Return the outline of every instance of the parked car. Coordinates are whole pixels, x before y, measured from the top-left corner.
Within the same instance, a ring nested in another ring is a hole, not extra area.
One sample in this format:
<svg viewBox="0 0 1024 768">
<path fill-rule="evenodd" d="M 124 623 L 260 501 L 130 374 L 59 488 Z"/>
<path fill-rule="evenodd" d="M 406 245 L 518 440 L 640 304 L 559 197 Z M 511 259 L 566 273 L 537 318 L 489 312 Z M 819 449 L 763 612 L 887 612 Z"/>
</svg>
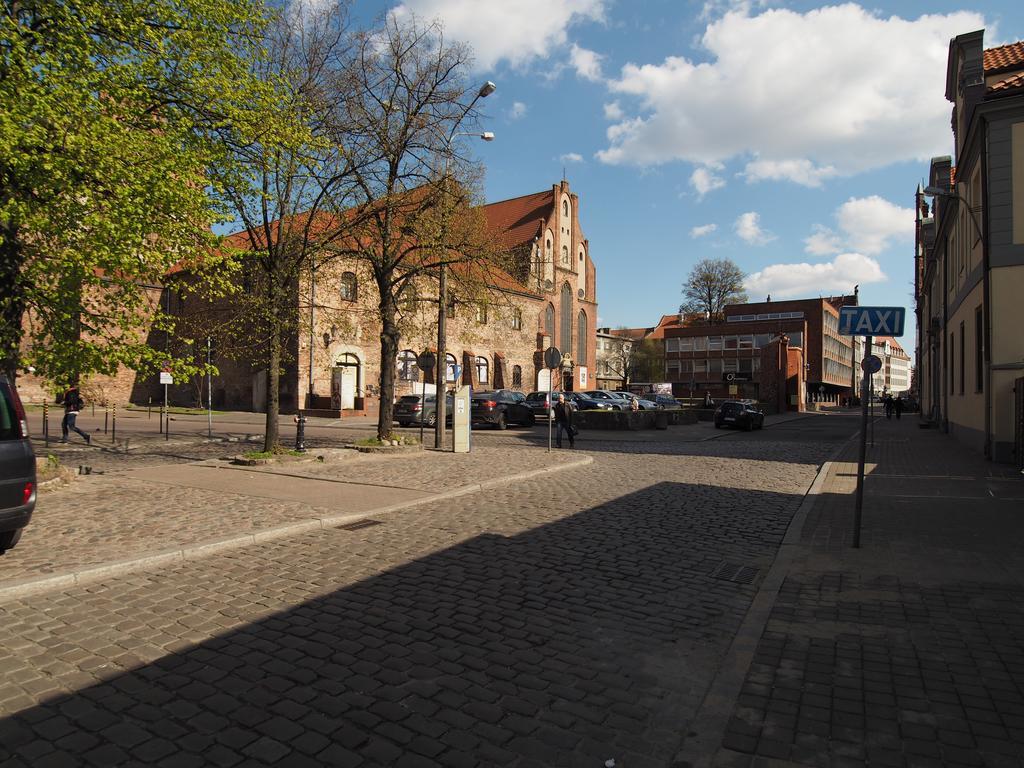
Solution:
<svg viewBox="0 0 1024 768">
<path fill-rule="evenodd" d="M 535 412 L 526 400 L 526 396 L 514 390 L 498 390 L 492 391 L 473 392 L 471 402 L 471 425 L 489 424 L 500 430 L 505 429 L 511 423 L 529 426 L 533 426 L 536 420 Z"/>
<path fill-rule="evenodd" d="M 30 521 L 36 502 L 36 468 L 34 452 L 29 438 L 26 414 L 15 387 L 4 374 L 0 374 L 0 554 L 16 545 L 20 538 L 23 529 Z"/>
<path fill-rule="evenodd" d="M 728 400 L 721 403 L 714 412 L 714 425 L 716 429 L 727 426 L 745 429 L 747 431 L 763 428 L 764 414 L 752 400 Z"/>
<path fill-rule="evenodd" d="M 660 409 L 679 409 L 682 407 L 677 400 L 669 395 L 650 393 L 646 393 L 643 397 L 648 400 L 654 402 Z"/>
<path fill-rule="evenodd" d="M 617 393 L 604 390 L 591 390 L 581 393 L 586 397 L 596 401 L 606 403 L 612 406 L 612 409 L 623 411 L 630 410 L 631 404 Z"/>
<path fill-rule="evenodd" d="M 572 403 L 577 410 L 619 410 L 618 406 L 608 401 L 598 400 L 588 397 L 584 393 L 572 392 L 561 393 L 557 391 L 551 393 L 551 403 L 557 403 L 559 394 L 564 394 L 567 400 Z M 526 402 L 534 412 L 536 419 L 547 419 L 548 401 L 548 392 L 532 392 L 526 396 Z"/>
<path fill-rule="evenodd" d="M 617 390 L 608 393 L 621 399 L 626 405 L 625 410 L 632 410 L 632 401 L 636 399 L 638 406 L 638 410 L 654 410 L 658 409 L 658 405 L 646 395 L 640 395 L 622 390 Z"/>
<path fill-rule="evenodd" d="M 425 400 L 422 395 L 404 395 L 396 402 L 394 410 L 394 420 L 404 427 L 422 423 L 432 427 L 437 423 L 437 400 L 435 394 L 427 394 Z M 446 400 L 446 424 L 450 424 L 452 420 L 454 398 L 449 395 Z"/>
</svg>

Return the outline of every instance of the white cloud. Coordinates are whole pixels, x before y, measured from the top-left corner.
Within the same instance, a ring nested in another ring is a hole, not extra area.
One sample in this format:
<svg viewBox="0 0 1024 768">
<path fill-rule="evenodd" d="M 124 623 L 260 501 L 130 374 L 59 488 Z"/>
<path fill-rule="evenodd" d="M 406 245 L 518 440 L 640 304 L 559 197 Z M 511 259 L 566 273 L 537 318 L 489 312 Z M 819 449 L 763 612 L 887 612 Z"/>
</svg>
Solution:
<svg viewBox="0 0 1024 768">
<path fill-rule="evenodd" d="M 618 101 L 612 101 L 614 102 L 604 104 L 603 107 L 605 118 L 609 120 L 621 120 L 625 115 Z"/>
<path fill-rule="evenodd" d="M 515 101 L 509 111 L 509 117 L 514 120 L 520 119 L 526 116 L 528 110 L 526 104 L 519 101 Z"/>
<path fill-rule="evenodd" d="M 750 178 L 785 178 L 812 186 L 833 175 L 848 175 L 900 161 L 949 153 L 948 103 L 944 99 L 948 39 L 964 31 L 986 26 L 981 14 L 966 11 L 908 19 L 881 16 L 850 2 L 802 12 L 777 7 L 752 15 L 748 7 L 731 10 L 707 26 L 701 41 L 708 57 L 700 62 L 673 55 L 659 64 L 627 64 L 608 86 L 613 93 L 636 98 L 638 112 L 607 128 L 608 146 L 597 155 L 605 163 L 647 166 L 678 160 L 704 164 L 754 156 L 746 170 Z"/>
<path fill-rule="evenodd" d="M 734 230 L 741 239 L 751 245 L 763 245 L 775 239 L 774 235 L 764 230 L 760 227 L 759 214 L 755 212 L 747 212 L 740 215 L 737 219 L 734 225 Z"/>
<path fill-rule="evenodd" d="M 745 282 L 746 290 L 755 295 L 771 294 L 775 298 L 799 297 L 803 298 L 851 293 L 854 285 L 886 281 L 887 277 L 876 260 L 860 253 L 844 253 L 836 256 L 831 262 L 817 263 L 774 264 L 748 276 Z"/>
<path fill-rule="evenodd" d="M 691 238 L 699 238 L 711 234 L 717 230 L 717 225 L 713 223 L 704 225 L 694 226 L 690 231 Z"/>
<path fill-rule="evenodd" d="M 912 242 L 915 223 L 913 209 L 900 207 L 876 195 L 863 198 L 851 198 L 841 205 L 834 214 L 840 232 L 816 224 L 813 233 L 804 240 L 806 252 L 816 255 L 825 255 L 838 253 L 843 250 L 852 250 L 869 255 L 876 255 L 886 250 L 893 241 Z"/>
<path fill-rule="evenodd" d="M 834 166 L 817 167 L 808 159 L 790 159 L 788 160 L 757 160 L 748 162 L 743 172 L 749 183 L 767 180 L 784 180 L 810 187 L 822 187 L 822 180 L 838 175 Z"/>
<path fill-rule="evenodd" d="M 583 162 L 583 157 L 579 153 L 571 152 L 570 153 L 566 153 L 559 156 L 560 162 L 565 163 L 579 163 Z"/>
<path fill-rule="evenodd" d="M 598 82 L 602 81 L 601 62 L 603 56 L 593 51 L 581 47 L 573 43 L 570 49 L 570 62 L 579 77 L 594 82 Z"/>
<path fill-rule="evenodd" d="M 415 15 L 420 18 L 442 20 L 446 37 L 468 43 L 473 48 L 476 66 L 481 71 L 491 71 L 501 61 L 507 62 L 514 67 L 522 67 L 537 59 L 546 59 L 567 44 L 567 29 L 575 24 L 587 21 L 603 21 L 607 0 L 518 0 L 514 2 L 479 2 L 475 0 L 406 0 L 390 12 L 399 19 Z"/>
<path fill-rule="evenodd" d="M 699 167 L 693 171 L 690 178 L 690 182 L 698 194 L 698 198 L 702 198 L 708 193 L 716 189 L 724 187 L 726 183 L 723 179 L 715 175 L 712 169 L 705 167 Z"/>
</svg>

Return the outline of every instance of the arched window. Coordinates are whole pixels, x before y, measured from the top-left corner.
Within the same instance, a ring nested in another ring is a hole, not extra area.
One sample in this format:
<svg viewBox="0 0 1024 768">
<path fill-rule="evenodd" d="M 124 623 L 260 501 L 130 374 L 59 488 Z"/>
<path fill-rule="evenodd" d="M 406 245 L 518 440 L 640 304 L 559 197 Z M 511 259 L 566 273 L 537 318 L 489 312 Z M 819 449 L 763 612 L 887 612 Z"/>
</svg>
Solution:
<svg viewBox="0 0 1024 768">
<path fill-rule="evenodd" d="M 564 354 L 572 354 L 571 316 L 572 308 L 572 289 L 566 281 L 561 290 L 560 325 L 560 351 Z"/>
<path fill-rule="evenodd" d="M 522 388 L 522 368 L 518 365 L 514 365 L 512 369 L 512 388 L 518 390 Z"/>
<path fill-rule="evenodd" d="M 561 263 L 564 265 L 569 265 L 569 252 L 567 246 L 562 245 Z"/>
<path fill-rule="evenodd" d="M 452 353 L 446 353 L 446 380 L 448 383 L 452 383 L 456 382 L 456 375 L 455 368 L 457 364 L 457 359 Z"/>
<path fill-rule="evenodd" d="M 563 201 L 563 216 L 568 216 L 569 214 L 569 209 L 568 202 L 564 200 Z"/>
<path fill-rule="evenodd" d="M 587 317 L 584 311 L 581 309 L 578 315 L 577 330 L 577 343 L 576 356 L 580 365 L 586 365 L 587 341 Z"/>
<path fill-rule="evenodd" d="M 476 373 L 476 380 L 479 385 L 485 385 L 489 383 L 489 366 L 487 358 L 482 356 L 477 356 L 475 359 Z"/>
<path fill-rule="evenodd" d="M 352 272 L 344 272 L 341 278 L 340 291 L 340 298 L 345 301 L 357 301 L 357 280 L 356 275 Z"/>
<path fill-rule="evenodd" d="M 411 350 L 405 350 L 398 354 L 397 365 L 397 371 L 399 380 L 404 381 L 418 381 L 420 377 L 420 372 L 416 363 L 417 355 Z"/>
<path fill-rule="evenodd" d="M 518 308 L 514 308 L 512 315 L 512 326 L 513 330 L 522 330 L 522 311 Z"/>
<path fill-rule="evenodd" d="M 545 315 L 544 334 L 550 338 L 552 343 L 554 343 L 554 336 L 555 314 L 553 305 L 549 303 L 546 308 Z"/>
</svg>

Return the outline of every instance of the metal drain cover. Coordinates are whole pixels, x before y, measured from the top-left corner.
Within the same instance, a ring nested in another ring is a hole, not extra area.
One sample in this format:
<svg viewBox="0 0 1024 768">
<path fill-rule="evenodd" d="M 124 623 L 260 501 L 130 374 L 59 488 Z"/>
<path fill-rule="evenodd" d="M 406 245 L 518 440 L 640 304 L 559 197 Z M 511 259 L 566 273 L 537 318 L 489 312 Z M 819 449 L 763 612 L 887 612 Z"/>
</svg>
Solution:
<svg viewBox="0 0 1024 768">
<path fill-rule="evenodd" d="M 727 562 L 721 562 L 710 575 L 714 578 L 741 584 L 752 584 L 761 569 Z"/>
<path fill-rule="evenodd" d="M 334 527 L 341 530 L 353 531 L 382 524 L 381 521 L 369 519 L 365 519 L 336 526 Z"/>
</svg>

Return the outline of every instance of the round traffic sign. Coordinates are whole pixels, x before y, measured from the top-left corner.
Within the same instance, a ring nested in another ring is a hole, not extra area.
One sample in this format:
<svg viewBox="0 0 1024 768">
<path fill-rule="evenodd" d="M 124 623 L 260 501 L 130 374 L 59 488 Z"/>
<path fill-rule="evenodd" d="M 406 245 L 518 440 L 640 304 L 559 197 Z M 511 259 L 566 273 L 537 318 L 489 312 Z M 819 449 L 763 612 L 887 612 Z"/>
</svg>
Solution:
<svg viewBox="0 0 1024 768">
<path fill-rule="evenodd" d="M 544 359 L 546 367 L 551 369 L 558 368 L 561 364 L 562 360 L 562 356 L 559 350 L 555 347 L 551 346 L 544 352 Z"/>
<path fill-rule="evenodd" d="M 421 370 L 430 369 L 434 367 L 436 361 L 436 357 L 433 352 L 426 350 L 417 355 L 417 365 Z"/>
<path fill-rule="evenodd" d="M 877 355 L 869 355 L 862 360 L 861 366 L 864 371 L 871 374 L 879 372 L 882 367 L 882 361 Z"/>
</svg>

